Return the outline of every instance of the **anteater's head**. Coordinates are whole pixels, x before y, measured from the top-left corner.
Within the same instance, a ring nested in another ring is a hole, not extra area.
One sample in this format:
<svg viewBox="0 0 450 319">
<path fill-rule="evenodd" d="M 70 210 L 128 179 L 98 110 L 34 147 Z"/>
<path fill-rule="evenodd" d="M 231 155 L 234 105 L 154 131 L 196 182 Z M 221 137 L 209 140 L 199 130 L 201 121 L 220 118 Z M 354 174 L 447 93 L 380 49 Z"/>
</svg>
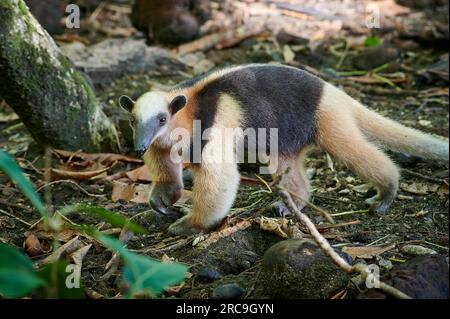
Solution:
<svg viewBox="0 0 450 319">
<path fill-rule="evenodd" d="M 173 98 L 169 99 L 168 94 L 161 92 L 148 92 L 143 95 L 134 101 L 129 97 L 124 95 L 119 98 L 119 103 L 122 108 L 131 113 L 131 123 L 134 135 L 134 150 L 139 156 L 143 155 L 154 141 L 168 132 L 170 121 L 175 114 L 186 105 L 188 99 L 183 95 L 179 95 Z"/>
</svg>

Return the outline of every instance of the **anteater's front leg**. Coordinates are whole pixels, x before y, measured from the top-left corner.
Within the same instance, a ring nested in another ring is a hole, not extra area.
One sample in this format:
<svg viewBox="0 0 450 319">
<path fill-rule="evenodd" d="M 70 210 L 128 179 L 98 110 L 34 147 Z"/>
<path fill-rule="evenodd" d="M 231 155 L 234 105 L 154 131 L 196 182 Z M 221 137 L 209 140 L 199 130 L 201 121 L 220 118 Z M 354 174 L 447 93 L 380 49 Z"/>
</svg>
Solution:
<svg viewBox="0 0 450 319">
<path fill-rule="evenodd" d="M 228 213 L 233 204 L 239 185 L 240 177 L 236 163 L 222 163 L 206 164 L 202 163 L 193 167 L 194 178 L 193 195 L 192 199 L 193 203 L 192 212 L 171 225 L 168 230 L 171 235 L 187 235 L 210 230 L 218 225 Z"/>
<path fill-rule="evenodd" d="M 152 208 L 161 213 L 166 215 L 175 216 L 176 212 L 170 207 L 180 198 L 183 187 L 182 176 L 182 165 L 179 163 L 175 163 L 170 157 L 170 150 L 165 149 L 152 145 L 146 153 L 144 157 L 145 162 L 150 171 L 150 175 L 152 180 L 152 187 L 150 193 L 150 197 L 149 201 Z"/>
</svg>

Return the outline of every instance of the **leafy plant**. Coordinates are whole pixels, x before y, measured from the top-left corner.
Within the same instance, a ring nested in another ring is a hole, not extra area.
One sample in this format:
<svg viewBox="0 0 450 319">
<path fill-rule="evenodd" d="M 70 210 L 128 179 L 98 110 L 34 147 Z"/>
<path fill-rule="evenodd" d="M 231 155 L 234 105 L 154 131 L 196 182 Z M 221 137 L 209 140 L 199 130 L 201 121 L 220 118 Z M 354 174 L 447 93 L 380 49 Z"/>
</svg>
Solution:
<svg viewBox="0 0 450 319">
<path fill-rule="evenodd" d="M 371 35 L 367 37 L 364 44 L 367 47 L 376 47 L 380 46 L 383 42 L 381 38 L 377 36 L 376 36 Z"/>
<path fill-rule="evenodd" d="M 120 241 L 112 237 L 105 235 L 93 227 L 86 225 L 79 225 L 76 230 L 85 232 L 108 248 L 119 254 L 126 261 L 122 276 L 130 288 L 127 294 L 128 297 L 144 294 L 155 295 L 162 293 L 164 289 L 181 281 L 186 277 L 188 267 L 181 264 L 171 263 L 163 263 L 141 255 L 136 254 L 126 249 Z M 60 261 L 43 267 L 39 272 L 34 269 L 32 261 L 25 255 L 18 250 L 4 244 L 0 244 L 0 296 L 15 298 L 25 296 L 38 288 L 45 291 L 57 291 L 60 298 L 80 297 L 61 286 L 64 280 L 53 280 L 64 275 L 66 262 Z M 5 172 L 31 202 L 55 233 L 61 231 L 56 215 L 50 216 L 46 210 L 40 198 L 33 185 L 24 174 L 9 154 L 0 149 L 0 170 Z M 77 204 L 64 207 L 58 211 L 63 215 L 74 211 L 85 212 L 102 218 L 115 227 L 126 228 L 136 233 L 145 233 L 144 229 L 126 218 L 105 208 L 81 204 Z M 53 276 L 55 270 L 57 277 Z"/>
<path fill-rule="evenodd" d="M 38 275 L 34 269 L 31 260 L 25 255 L 17 250 L 0 242 L 0 295 L 10 298 L 17 298 L 25 295 L 29 293 L 34 289 L 41 286 L 45 283 Z"/>
</svg>

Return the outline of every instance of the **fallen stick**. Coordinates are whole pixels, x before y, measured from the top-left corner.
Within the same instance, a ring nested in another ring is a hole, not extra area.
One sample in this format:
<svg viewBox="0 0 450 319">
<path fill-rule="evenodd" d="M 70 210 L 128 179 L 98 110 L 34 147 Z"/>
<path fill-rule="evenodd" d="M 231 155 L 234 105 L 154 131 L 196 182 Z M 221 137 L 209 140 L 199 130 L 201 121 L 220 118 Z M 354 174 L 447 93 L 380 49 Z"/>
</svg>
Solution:
<svg viewBox="0 0 450 319">
<path fill-rule="evenodd" d="M 286 206 L 291 212 L 296 214 L 300 220 L 308 229 L 314 239 L 327 256 L 328 256 L 332 259 L 334 263 L 347 273 L 359 273 L 363 280 L 373 275 L 367 265 L 360 263 L 354 265 L 350 265 L 333 249 L 329 243 L 319 232 L 310 219 L 297 208 L 291 196 L 287 191 L 280 189 L 279 194 Z M 372 277 L 374 282 L 374 286 L 386 293 L 400 299 L 412 299 L 412 298 L 394 287 L 380 281 L 377 277 Z"/>
</svg>

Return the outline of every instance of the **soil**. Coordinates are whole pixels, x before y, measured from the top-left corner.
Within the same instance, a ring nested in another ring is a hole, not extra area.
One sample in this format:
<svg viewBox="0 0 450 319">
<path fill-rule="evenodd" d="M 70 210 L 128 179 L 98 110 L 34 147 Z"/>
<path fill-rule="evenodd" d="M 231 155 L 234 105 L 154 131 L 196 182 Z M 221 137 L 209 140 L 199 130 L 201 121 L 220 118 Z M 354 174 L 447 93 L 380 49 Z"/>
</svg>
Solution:
<svg viewBox="0 0 450 319">
<path fill-rule="evenodd" d="M 400 182 L 402 186 L 388 216 L 379 216 L 368 213 L 364 200 L 374 195 L 374 189 L 356 191 L 354 187 L 366 184 L 342 165 L 333 161 L 332 166 L 324 153 L 317 149 L 306 161 L 311 174 L 312 202 L 332 214 L 351 212 L 334 218 L 338 224 L 357 220 L 361 223 L 330 229 L 324 232 L 335 247 L 396 244 L 394 248 L 382 254 L 382 259 L 391 261 L 394 265 L 408 261 L 412 256 L 403 253 L 400 248 L 407 243 L 416 243 L 448 256 L 449 237 L 448 226 L 448 166 L 438 163 L 394 153 L 389 153 L 403 171 Z M 159 259 L 165 255 L 189 266 L 193 275 L 175 296 L 186 298 L 209 298 L 213 289 L 225 283 L 237 283 L 246 290 L 245 298 L 266 298 L 258 278 L 264 252 L 273 244 L 284 239 L 261 229 L 257 223 L 222 239 L 204 249 L 191 245 L 196 236 L 187 239 L 169 236 L 165 230 L 173 220 L 155 213 L 148 205 L 111 201 L 111 188 L 108 182 L 99 179 L 77 182 L 79 187 L 70 183 L 56 183 L 41 190 L 40 195 L 51 194 L 51 204 L 55 210 L 67 204 L 83 202 L 105 207 L 131 218 L 150 232 L 146 235 L 134 236 L 128 243 L 128 249 Z M 404 72 L 408 81 L 397 85 L 402 91 L 385 84 L 365 84 L 342 77 L 331 77 L 325 70 L 335 67 L 340 59 L 328 51 L 329 47 L 344 40 L 343 36 L 338 34 L 323 41 L 315 52 L 307 48 L 296 53 L 294 62 L 302 66 L 306 65 L 320 71 L 329 80 L 369 107 L 408 126 L 430 133 L 449 137 L 448 81 L 424 85 L 416 82 L 418 72 L 445 56 L 445 52 L 416 45 L 402 50 L 402 57 L 391 64 L 389 73 Z M 17 218 L 33 224 L 39 220 L 39 214 L 5 176 L 0 174 L 0 209 L 10 215 L 0 214 L 0 242 L 22 248 L 29 227 Z M 0 146 L 15 156 L 37 188 L 44 185 L 43 176 L 34 169 L 44 167 L 43 154 L 19 121 L 0 122 Z M 258 62 L 283 62 L 283 51 L 267 38 L 256 38 L 242 42 L 239 46 L 221 50 L 211 50 L 205 53 L 205 59 L 211 61 L 217 66 Z M 121 77 L 110 85 L 97 90 L 97 96 L 114 109 L 118 97 L 125 93 L 130 95 L 139 94 L 156 86 L 172 85 L 195 74 L 181 73 L 175 76 L 160 76 L 141 74 Z M 229 220 L 230 224 L 259 216 L 273 216 L 269 205 L 279 199 L 275 193 L 262 185 L 245 184 L 241 186 Z M 115 297 L 120 291 L 120 275 L 114 275 L 106 281 L 100 279 L 111 256 L 111 252 L 97 246 L 89 251 L 83 262 L 82 281 L 84 285 L 106 297 Z M 208 284 L 196 282 L 195 274 L 202 265 L 212 267 L 222 275 L 220 279 Z M 73 213 L 67 216 L 73 223 L 97 225 L 102 221 L 83 214 Z M 318 225 L 326 224 L 326 220 L 309 207 L 303 210 Z M 412 193 L 408 185 L 422 185 L 429 190 L 425 196 Z M 118 164 L 107 175 L 137 167 L 133 164 Z M 352 71 L 351 59 L 345 59 L 340 71 Z M 433 96 L 429 92 L 443 88 L 447 90 L 444 94 Z M 243 174 L 252 177 L 256 175 L 245 167 Z M 32 257 L 38 261 L 49 254 Z M 365 261 L 379 263 L 380 257 Z M 287 217 L 297 223 L 297 218 Z M 5 106 L 2 111 L 8 112 Z"/>
</svg>

